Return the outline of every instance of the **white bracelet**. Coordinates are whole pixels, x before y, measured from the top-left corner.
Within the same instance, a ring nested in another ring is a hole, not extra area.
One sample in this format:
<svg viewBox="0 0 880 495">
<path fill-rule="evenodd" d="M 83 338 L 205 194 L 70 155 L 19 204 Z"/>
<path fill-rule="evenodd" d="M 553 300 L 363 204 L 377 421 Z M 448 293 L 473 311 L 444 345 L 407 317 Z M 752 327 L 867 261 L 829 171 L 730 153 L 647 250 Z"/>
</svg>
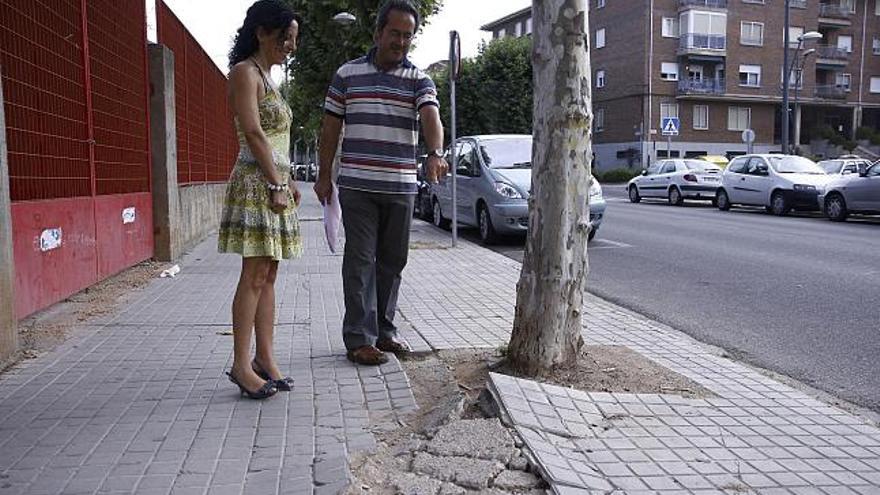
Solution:
<svg viewBox="0 0 880 495">
<path fill-rule="evenodd" d="M 289 186 L 285 183 L 286 184 L 279 184 L 277 185 L 270 182 L 267 182 L 267 186 L 270 191 L 275 192 L 282 192 L 287 190 Z"/>
</svg>

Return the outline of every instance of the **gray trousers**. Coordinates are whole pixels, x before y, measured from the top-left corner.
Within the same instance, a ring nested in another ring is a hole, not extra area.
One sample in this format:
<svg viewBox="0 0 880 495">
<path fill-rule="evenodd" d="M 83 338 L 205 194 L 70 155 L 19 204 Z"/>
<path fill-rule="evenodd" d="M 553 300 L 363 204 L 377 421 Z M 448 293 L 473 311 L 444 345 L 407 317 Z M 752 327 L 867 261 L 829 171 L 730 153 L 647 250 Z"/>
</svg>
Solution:
<svg viewBox="0 0 880 495">
<path fill-rule="evenodd" d="M 342 271 L 345 308 L 343 323 L 343 339 L 347 350 L 353 350 L 365 345 L 374 345 L 378 339 L 392 339 L 398 336 L 394 321 L 402 272 L 407 262 L 410 229 L 414 202 L 414 195 L 372 193 L 340 188 L 339 194 L 344 229 L 346 237 Z"/>
</svg>

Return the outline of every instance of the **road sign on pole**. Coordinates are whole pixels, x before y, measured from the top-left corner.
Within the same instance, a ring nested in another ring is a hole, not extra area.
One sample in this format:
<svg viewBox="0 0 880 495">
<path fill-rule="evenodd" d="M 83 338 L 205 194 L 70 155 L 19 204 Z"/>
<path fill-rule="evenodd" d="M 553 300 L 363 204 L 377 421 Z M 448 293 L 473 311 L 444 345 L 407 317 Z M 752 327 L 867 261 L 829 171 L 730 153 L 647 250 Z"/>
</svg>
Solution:
<svg viewBox="0 0 880 495">
<path fill-rule="evenodd" d="M 752 154 L 753 150 L 753 143 L 755 139 L 755 132 L 751 129 L 747 129 L 742 132 L 741 138 L 743 142 L 747 144 L 748 154 Z"/>
<path fill-rule="evenodd" d="M 459 32 L 452 30 L 450 34 L 449 65 L 450 67 L 449 75 L 450 93 L 451 117 L 451 137 L 450 146 L 452 158 L 452 220 L 451 224 L 452 228 L 452 248 L 457 247 L 458 235 L 458 229 L 457 222 L 458 218 L 457 209 L 457 173 L 458 159 L 455 146 L 457 137 L 456 106 L 456 82 L 459 76 L 461 55 L 460 41 Z"/>
<path fill-rule="evenodd" d="M 669 136 L 676 136 L 679 134 L 680 122 L 677 117 L 666 117 L 662 119 L 661 125 L 662 135 Z"/>
</svg>

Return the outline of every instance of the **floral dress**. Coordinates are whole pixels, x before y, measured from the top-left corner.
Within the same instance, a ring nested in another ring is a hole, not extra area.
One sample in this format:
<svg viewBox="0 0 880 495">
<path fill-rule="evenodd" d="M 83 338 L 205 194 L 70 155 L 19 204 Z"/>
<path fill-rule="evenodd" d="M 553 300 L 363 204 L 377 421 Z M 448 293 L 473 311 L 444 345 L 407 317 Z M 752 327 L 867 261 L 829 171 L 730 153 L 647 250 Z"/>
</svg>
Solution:
<svg viewBox="0 0 880 495">
<path fill-rule="evenodd" d="M 219 232 L 218 249 L 220 253 L 237 253 L 245 257 L 269 257 L 276 261 L 299 256 L 303 250 L 296 207 L 291 193 L 289 191 L 288 206 L 280 215 L 270 210 L 270 195 L 266 178 L 248 145 L 237 118 L 235 122 L 240 146 L 240 151 L 228 183 Z M 270 143 L 276 168 L 283 179 L 290 177 L 290 164 L 287 158 L 292 112 L 277 90 L 272 87 L 261 71 L 266 92 L 265 96 L 258 104 L 261 127 Z"/>
</svg>

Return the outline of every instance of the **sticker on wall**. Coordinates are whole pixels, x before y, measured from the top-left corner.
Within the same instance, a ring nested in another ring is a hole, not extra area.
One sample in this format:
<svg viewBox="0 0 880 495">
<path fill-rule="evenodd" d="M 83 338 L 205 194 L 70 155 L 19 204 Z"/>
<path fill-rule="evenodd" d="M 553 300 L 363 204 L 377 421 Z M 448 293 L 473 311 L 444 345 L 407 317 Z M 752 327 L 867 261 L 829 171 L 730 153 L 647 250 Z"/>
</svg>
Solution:
<svg viewBox="0 0 880 495">
<path fill-rule="evenodd" d="M 129 207 L 122 210 L 122 220 L 124 224 L 134 223 L 136 219 L 136 211 L 135 207 Z"/>
<path fill-rule="evenodd" d="M 62 229 L 60 228 L 44 229 L 40 236 L 40 251 L 45 252 L 59 248 L 62 244 Z"/>
</svg>

